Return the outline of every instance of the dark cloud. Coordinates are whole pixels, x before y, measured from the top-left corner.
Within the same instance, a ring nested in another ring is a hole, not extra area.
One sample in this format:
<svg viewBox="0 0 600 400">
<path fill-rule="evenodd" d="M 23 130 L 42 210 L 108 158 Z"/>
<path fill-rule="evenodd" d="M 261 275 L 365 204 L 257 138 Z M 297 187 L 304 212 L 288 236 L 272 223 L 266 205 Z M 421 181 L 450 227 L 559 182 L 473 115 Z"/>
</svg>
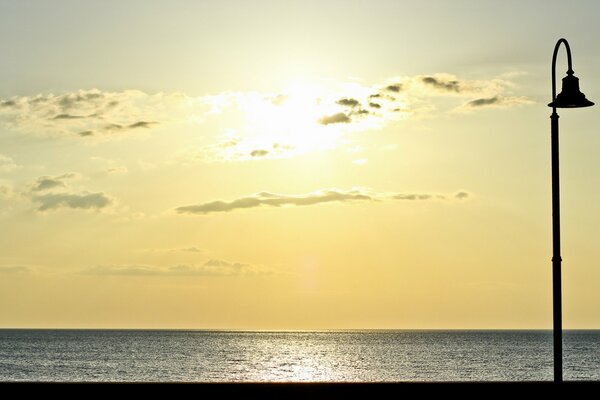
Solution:
<svg viewBox="0 0 600 400">
<path fill-rule="evenodd" d="M 102 128 L 106 131 L 119 131 L 125 128 L 124 127 L 124 126 L 120 124 L 113 123 L 108 125 L 107 125 Z"/>
<path fill-rule="evenodd" d="M 370 195 L 358 190 L 343 191 L 335 189 L 328 189 L 302 195 L 283 195 L 266 192 L 262 192 L 252 196 L 244 197 L 229 202 L 221 201 L 214 201 L 197 205 L 185 206 L 177 208 L 176 212 L 182 214 L 207 214 L 217 212 L 229 212 L 238 209 L 253 208 L 263 206 L 279 207 L 288 205 L 299 206 L 304 206 L 330 202 L 365 201 L 372 201 L 377 200 Z"/>
<path fill-rule="evenodd" d="M 65 180 L 70 179 L 76 177 L 76 174 L 72 173 L 68 173 L 53 177 L 47 176 L 43 176 L 38 178 L 31 188 L 31 192 L 38 192 L 58 188 L 62 188 L 66 187 Z"/>
<path fill-rule="evenodd" d="M 351 122 L 351 118 L 347 115 L 344 113 L 336 113 L 336 114 L 325 116 L 319 119 L 318 122 L 323 125 L 326 125 L 338 123 L 347 123 Z"/>
<path fill-rule="evenodd" d="M 63 181 L 47 177 L 43 177 L 38 179 L 38 180 L 34 185 L 31 190 L 35 192 L 38 191 L 42 191 L 59 187 L 66 187 L 65 183 Z"/>
<path fill-rule="evenodd" d="M 369 106 L 373 108 L 380 109 L 381 107 L 381 105 L 377 103 L 371 102 L 369 102 Z"/>
<path fill-rule="evenodd" d="M 254 150 L 249 154 L 253 157 L 263 157 L 268 155 L 269 153 L 269 151 L 268 150 L 258 149 L 256 150 Z"/>
<path fill-rule="evenodd" d="M 93 136 L 94 134 L 94 132 L 90 130 L 85 130 L 87 131 L 82 131 L 77 134 L 81 136 L 84 137 Z"/>
<path fill-rule="evenodd" d="M 159 123 L 155 121 L 139 121 L 126 126 L 128 129 L 143 128 L 148 128 L 154 125 Z"/>
<path fill-rule="evenodd" d="M 456 80 L 444 80 L 429 76 L 427 77 L 423 77 L 422 80 L 424 83 L 432 86 L 437 89 L 448 91 L 459 92 L 461 91 L 460 82 Z"/>
<path fill-rule="evenodd" d="M 499 104 L 501 101 L 499 97 L 497 96 L 493 96 L 495 97 L 487 98 L 482 98 L 473 100 L 468 102 L 466 106 L 475 107 L 479 107 Z"/>
<path fill-rule="evenodd" d="M 402 85 L 400 84 L 394 84 L 392 85 L 388 85 L 385 89 L 389 91 L 397 93 L 401 91 L 402 89 Z"/>
<path fill-rule="evenodd" d="M 126 125 L 118 124 L 114 123 L 106 125 L 103 129 L 107 131 L 114 132 L 140 128 L 148 128 L 155 124 L 158 124 L 158 122 L 152 121 L 139 121 L 134 123 Z"/>
<path fill-rule="evenodd" d="M 339 100 L 338 99 L 337 104 L 344 106 L 353 107 L 355 107 L 360 105 L 360 102 L 357 100 L 352 98 L 343 98 Z"/>
<path fill-rule="evenodd" d="M 375 94 L 373 94 L 369 95 L 369 99 L 374 98 L 381 98 L 382 96 L 381 94 L 377 93 Z"/>
<path fill-rule="evenodd" d="M 362 115 L 369 114 L 369 111 L 364 109 L 356 109 L 358 110 L 354 110 L 349 114 L 352 115 Z"/>
<path fill-rule="evenodd" d="M 78 106 L 81 103 L 94 102 L 105 98 L 105 94 L 101 92 L 95 90 L 86 92 L 81 91 L 76 93 L 70 93 L 58 96 L 57 97 L 57 103 L 65 110 Z"/>
<path fill-rule="evenodd" d="M 456 199 L 461 200 L 469 198 L 471 196 L 470 193 L 463 191 L 461 191 L 456 193 L 455 192 L 454 196 Z"/>
<path fill-rule="evenodd" d="M 109 206 L 112 202 L 103 192 L 93 193 L 84 192 L 80 194 L 66 193 L 51 193 L 32 197 L 33 201 L 40 204 L 37 211 L 44 211 L 53 210 L 61 208 L 65 208 L 91 210 L 91 209 L 100 210 Z"/>
<path fill-rule="evenodd" d="M 52 119 L 56 120 L 60 120 L 79 119 L 85 118 L 85 116 L 76 115 L 66 114 L 59 114 L 52 118 Z"/>
<path fill-rule="evenodd" d="M 18 107 L 17 103 L 13 100 L 0 100 L 0 107 L 10 108 L 14 108 Z"/>
</svg>

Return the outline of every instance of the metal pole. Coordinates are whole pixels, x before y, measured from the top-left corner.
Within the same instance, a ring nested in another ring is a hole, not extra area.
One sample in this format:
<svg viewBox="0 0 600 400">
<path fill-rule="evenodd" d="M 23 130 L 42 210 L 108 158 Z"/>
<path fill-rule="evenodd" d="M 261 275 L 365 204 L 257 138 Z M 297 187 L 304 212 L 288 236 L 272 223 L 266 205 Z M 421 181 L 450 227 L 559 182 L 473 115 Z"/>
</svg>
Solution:
<svg viewBox="0 0 600 400">
<path fill-rule="evenodd" d="M 560 247 L 560 203 L 559 180 L 559 125 L 558 121 L 559 117 L 554 107 L 551 117 L 551 142 L 552 176 L 552 220 L 553 242 L 552 274 L 553 288 L 553 342 L 554 364 L 554 382 L 559 383 L 563 382 L 562 369 L 563 360 L 562 357 L 562 326 L 561 263 L 562 261 Z"/>
<path fill-rule="evenodd" d="M 554 382 L 559 383 L 563 381 L 562 317 L 561 261 L 562 262 L 560 246 L 560 201 L 559 178 L 559 117 L 556 111 L 556 107 L 553 107 L 553 111 L 551 117 L 551 147 L 552 181 L 552 221 L 553 243 L 552 272 L 553 298 L 553 345 L 554 367 Z M 552 63 L 552 102 L 556 101 L 556 64 L 557 54 L 561 44 L 564 44 L 567 54 L 567 59 L 568 67 L 567 74 L 573 74 L 572 65 L 572 60 L 570 47 L 566 39 L 562 38 L 557 41 L 553 52 Z"/>
</svg>

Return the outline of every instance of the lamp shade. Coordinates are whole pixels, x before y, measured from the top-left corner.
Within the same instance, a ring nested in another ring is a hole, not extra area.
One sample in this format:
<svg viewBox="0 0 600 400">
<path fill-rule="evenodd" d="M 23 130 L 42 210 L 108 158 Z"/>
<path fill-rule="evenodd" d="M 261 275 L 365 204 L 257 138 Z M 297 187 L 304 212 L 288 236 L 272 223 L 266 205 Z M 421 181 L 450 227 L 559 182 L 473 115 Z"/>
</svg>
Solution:
<svg viewBox="0 0 600 400">
<path fill-rule="evenodd" d="M 551 107 L 562 108 L 575 108 L 588 107 L 594 105 L 594 103 L 586 99 L 585 95 L 579 90 L 579 79 L 573 75 L 571 71 L 569 71 L 570 73 L 562 79 L 562 90 L 556 97 L 552 103 L 547 105 Z"/>
</svg>

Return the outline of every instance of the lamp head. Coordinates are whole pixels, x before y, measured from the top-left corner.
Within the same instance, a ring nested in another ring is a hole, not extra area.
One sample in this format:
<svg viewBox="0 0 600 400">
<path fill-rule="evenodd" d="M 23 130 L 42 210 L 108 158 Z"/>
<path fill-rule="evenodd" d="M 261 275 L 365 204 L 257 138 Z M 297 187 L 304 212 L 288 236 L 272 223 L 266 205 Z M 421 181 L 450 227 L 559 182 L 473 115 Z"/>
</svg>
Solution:
<svg viewBox="0 0 600 400">
<path fill-rule="evenodd" d="M 594 103 L 586 99 L 585 95 L 579 91 L 579 79 L 573 75 L 573 71 L 569 70 L 566 77 L 562 78 L 562 90 L 556 97 L 552 103 L 548 104 L 549 107 L 562 108 L 575 108 L 588 107 L 594 105 Z"/>
</svg>

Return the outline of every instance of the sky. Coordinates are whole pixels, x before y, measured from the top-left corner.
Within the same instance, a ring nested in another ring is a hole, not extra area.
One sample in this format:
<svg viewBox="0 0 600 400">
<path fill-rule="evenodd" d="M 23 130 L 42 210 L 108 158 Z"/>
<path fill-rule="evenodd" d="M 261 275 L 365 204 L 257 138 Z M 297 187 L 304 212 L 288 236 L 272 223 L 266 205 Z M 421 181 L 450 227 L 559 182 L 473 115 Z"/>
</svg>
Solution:
<svg viewBox="0 0 600 400">
<path fill-rule="evenodd" d="M 131 328 L 281 330 L 336 329 L 550 329 L 552 325 L 550 140 L 551 62 L 555 42 L 562 37 L 568 39 L 581 89 L 591 101 L 600 101 L 599 3 L 544 1 L 139 1 L 0 1 L 0 328 Z M 600 158 L 600 114 L 596 107 L 560 111 L 564 328 L 600 329 Z M 557 65 L 558 87 L 566 69 L 566 52 L 561 48 Z"/>
</svg>

